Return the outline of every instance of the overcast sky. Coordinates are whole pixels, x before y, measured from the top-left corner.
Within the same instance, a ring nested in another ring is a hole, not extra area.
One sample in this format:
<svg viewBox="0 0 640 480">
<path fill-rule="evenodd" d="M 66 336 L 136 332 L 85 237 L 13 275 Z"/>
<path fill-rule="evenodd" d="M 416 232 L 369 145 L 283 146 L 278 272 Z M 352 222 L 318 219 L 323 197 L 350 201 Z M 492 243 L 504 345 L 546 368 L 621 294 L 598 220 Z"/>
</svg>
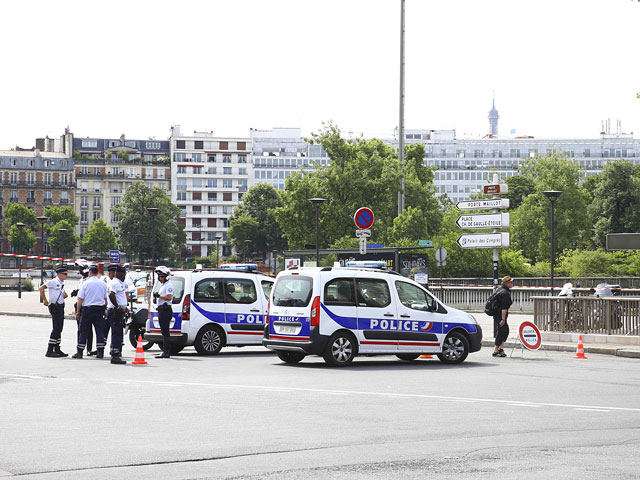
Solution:
<svg viewBox="0 0 640 480">
<path fill-rule="evenodd" d="M 400 0 L 341 0 L 77 1 L 1 1 L 0 7 L 0 148 L 31 147 L 36 137 L 61 135 L 68 124 L 75 136 L 146 138 L 168 138 L 170 125 L 181 124 L 183 132 L 208 131 L 227 136 L 249 136 L 249 128 L 300 127 L 305 135 L 320 128 L 323 121 L 334 120 L 343 131 L 390 137 L 398 123 Z M 538 137 L 594 138 L 599 135 L 602 119 L 622 120 L 622 131 L 640 136 L 640 27 L 640 2 L 629 0 L 406 0 L 406 128 L 456 129 L 458 137 L 487 134 L 493 90 L 500 115 L 499 132 Z"/>
</svg>

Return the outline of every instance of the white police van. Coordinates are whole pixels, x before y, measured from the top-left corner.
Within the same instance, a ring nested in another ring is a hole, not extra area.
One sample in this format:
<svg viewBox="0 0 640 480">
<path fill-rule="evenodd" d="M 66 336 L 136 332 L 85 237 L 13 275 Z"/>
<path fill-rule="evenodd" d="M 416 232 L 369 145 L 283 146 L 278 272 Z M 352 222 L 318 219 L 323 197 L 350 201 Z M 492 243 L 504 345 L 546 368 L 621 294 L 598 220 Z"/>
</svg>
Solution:
<svg viewBox="0 0 640 480">
<path fill-rule="evenodd" d="M 173 319 L 170 325 L 170 333 L 172 341 L 171 353 L 177 353 L 187 346 L 193 345 L 198 353 L 205 355 L 217 354 L 223 346 L 236 346 L 261 345 L 268 304 L 268 298 L 275 280 L 263 274 L 243 269 L 229 269 L 227 270 L 174 271 L 168 280 L 174 286 L 174 294 L 172 303 Z M 158 321 L 157 305 L 151 295 L 149 303 L 149 316 L 146 327 L 145 340 L 161 343 L 163 339 Z M 157 280 L 152 292 L 158 291 L 161 285 Z"/>
<path fill-rule="evenodd" d="M 444 305 L 421 285 L 392 271 L 383 271 L 365 268 L 329 267 L 319 268 L 292 268 L 278 274 L 271 296 L 263 345 L 277 352 L 280 359 L 288 363 L 297 363 L 310 354 L 323 356 L 328 364 L 336 366 L 348 365 L 356 355 L 394 355 L 409 362 L 422 354 L 436 354 L 443 363 L 456 364 L 464 361 L 469 353 L 479 351 L 481 347 L 482 330 L 472 315 Z"/>
</svg>

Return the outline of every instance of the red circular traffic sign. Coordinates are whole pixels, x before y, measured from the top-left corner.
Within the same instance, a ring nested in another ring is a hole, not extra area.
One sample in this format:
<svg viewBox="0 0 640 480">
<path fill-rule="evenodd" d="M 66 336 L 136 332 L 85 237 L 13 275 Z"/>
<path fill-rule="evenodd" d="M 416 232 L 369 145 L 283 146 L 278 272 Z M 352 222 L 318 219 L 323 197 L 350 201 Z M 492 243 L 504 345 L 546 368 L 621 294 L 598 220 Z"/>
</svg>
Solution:
<svg viewBox="0 0 640 480">
<path fill-rule="evenodd" d="M 371 227 L 374 222 L 374 215 L 371 209 L 366 207 L 362 207 L 357 210 L 354 216 L 354 221 L 356 226 L 361 229 L 367 229 Z"/>
<path fill-rule="evenodd" d="M 541 345 L 541 334 L 536 325 L 529 321 L 525 321 L 520 325 L 519 330 L 519 336 L 522 343 L 524 347 L 530 350 L 538 350 Z"/>
</svg>

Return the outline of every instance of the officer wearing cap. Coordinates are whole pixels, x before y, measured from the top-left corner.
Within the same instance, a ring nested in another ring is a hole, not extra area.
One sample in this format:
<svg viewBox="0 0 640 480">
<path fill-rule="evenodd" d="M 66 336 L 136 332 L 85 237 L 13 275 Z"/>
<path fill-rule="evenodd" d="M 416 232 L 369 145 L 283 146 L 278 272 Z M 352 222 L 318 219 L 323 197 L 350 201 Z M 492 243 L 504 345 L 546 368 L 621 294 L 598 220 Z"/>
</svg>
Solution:
<svg viewBox="0 0 640 480">
<path fill-rule="evenodd" d="M 110 324 L 112 334 L 110 351 L 112 364 L 125 364 L 128 363 L 121 358 L 121 352 L 123 341 L 124 318 L 126 311 L 127 303 L 126 294 L 126 286 L 124 282 L 126 274 L 126 269 L 122 266 L 118 265 L 115 270 L 115 278 L 109 282 L 108 293 L 108 303 L 113 307 L 108 309 L 107 317 Z"/>
<path fill-rule="evenodd" d="M 111 263 L 107 268 L 107 276 L 103 276 L 102 279 L 107 286 L 107 294 L 109 291 L 109 287 L 110 283 L 114 280 L 116 271 L 117 265 Z M 107 342 L 110 329 L 109 311 L 115 307 L 111 302 L 108 295 L 107 298 L 107 313 L 105 319 L 104 334 L 105 346 Z"/>
<path fill-rule="evenodd" d="M 39 292 L 43 302 L 44 306 L 48 308 L 52 318 L 52 329 L 48 344 L 48 348 L 45 356 L 55 358 L 69 356 L 60 350 L 61 337 L 64 323 L 64 303 L 65 299 L 68 295 L 64 290 L 64 281 L 67 277 L 68 271 L 66 267 L 61 267 L 56 269 L 57 276 L 39 287 Z M 44 292 L 45 288 L 48 290 L 49 299 L 47 300 Z"/>
<path fill-rule="evenodd" d="M 86 260 L 80 259 L 75 262 L 81 277 L 78 288 L 72 291 L 70 297 L 77 297 L 79 290 L 88 277 L 89 271 L 89 264 Z M 87 355 L 91 356 L 96 354 L 97 352 L 91 350 L 93 342 L 93 334 L 90 329 L 86 342 Z M 80 337 L 80 317 L 76 316 L 77 326 L 77 338 L 78 344 Z M 74 311 L 78 311 L 78 306 L 77 301 L 74 305 Z"/>
<path fill-rule="evenodd" d="M 98 276 L 98 267 L 92 264 L 89 268 L 89 275 L 86 281 L 82 285 L 78 293 L 78 300 L 76 316 L 80 318 L 80 334 L 77 347 L 77 353 L 72 356 L 72 358 L 81 359 L 83 356 L 83 351 L 86 345 L 86 339 L 93 326 L 96 336 L 97 358 L 103 358 L 105 344 L 103 335 L 104 329 L 103 325 L 107 298 L 107 291 L 105 283 Z"/>
<path fill-rule="evenodd" d="M 163 353 L 155 357 L 158 358 L 170 358 L 171 345 L 170 328 L 170 323 L 173 316 L 173 312 L 171 307 L 174 291 L 172 283 L 167 280 L 171 273 L 170 269 L 165 266 L 160 266 L 155 269 L 158 279 L 161 284 L 159 291 L 153 293 L 154 300 L 157 301 L 158 322 L 160 326 L 163 338 Z"/>
</svg>

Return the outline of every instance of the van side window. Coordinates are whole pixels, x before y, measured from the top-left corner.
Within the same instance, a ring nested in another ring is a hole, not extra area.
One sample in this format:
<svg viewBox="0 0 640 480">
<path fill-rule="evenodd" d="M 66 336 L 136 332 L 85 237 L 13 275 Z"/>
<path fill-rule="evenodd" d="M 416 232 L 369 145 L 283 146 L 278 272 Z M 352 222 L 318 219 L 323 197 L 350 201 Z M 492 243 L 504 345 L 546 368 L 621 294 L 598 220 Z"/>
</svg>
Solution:
<svg viewBox="0 0 640 480">
<path fill-rule="evenodd" d="M 378 279 L 370 279 L 356 278 L 357 298 L 357 305 L 362 306 L 380 308 L 388 306 L 391 302 L 390 290 L 386 281 Z"/>
<path fill-rule="evenodd" d="M 213 303 L 224 303 L 224 300 L 222 286 L 222 282 L 218 279 L 205 279 L 196 283 L 194 290 L 194 301 L 198 302 Z"/>
<path fill-rule="evenodd" d="M 268 300 L 272 290 L 274 282 L 262 280 L 261 283 L 262 288 L 266 298 Z"/>
<path fill-rule="evenodd" d="M 423 311 L 429 311 L 431 308 L 433 303 L 433 299 L 427 295 L 425 291 L 414 285 L 406 282 L 396 281 L 395 284 L 400 301 L 405 307 L 416 310 Z"/>
<path fill-rule="evenodd" d="M 254 283 L 249 279 L 229 279 L 224 281 L 224 291 L 225 289 L 224 299 L 225 303 L 251 304 L 257 301 L 257 295 Z"/>
<path fill-rule="evenodd" d="M 355 300 L 354 283 L 352 278 L 336 278 L 325 284 L 324 297 L 324 303 L 327 305 L 350 306 L 355 306 Z"/>
</svg>

